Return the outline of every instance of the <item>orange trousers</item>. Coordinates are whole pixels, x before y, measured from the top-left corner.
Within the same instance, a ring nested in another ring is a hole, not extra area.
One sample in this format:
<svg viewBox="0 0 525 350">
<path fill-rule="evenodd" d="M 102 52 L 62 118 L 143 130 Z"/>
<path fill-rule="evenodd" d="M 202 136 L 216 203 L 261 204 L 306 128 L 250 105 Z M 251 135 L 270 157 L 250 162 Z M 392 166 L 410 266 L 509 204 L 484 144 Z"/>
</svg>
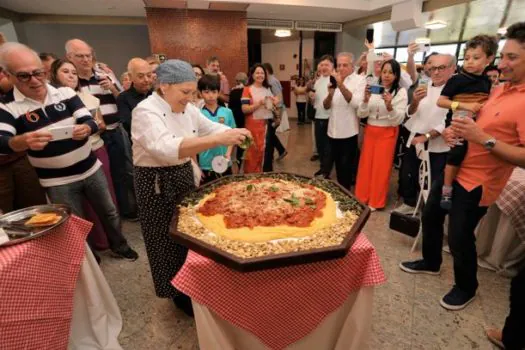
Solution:
<svg viewBox="0 0 525 350">
<path fill-rule="evenodd" d="M 395 148 L 399 131 L 399 127 L 382 127 L 367 125 L 364 130 L 364 139 L 361 152 L 357 176 L 355 195 L 358 199 L 372 207 L 377 209 L 384 208 L 386 205 L 390 182 L 391 173 L 393 164 Z"/>
</svg>

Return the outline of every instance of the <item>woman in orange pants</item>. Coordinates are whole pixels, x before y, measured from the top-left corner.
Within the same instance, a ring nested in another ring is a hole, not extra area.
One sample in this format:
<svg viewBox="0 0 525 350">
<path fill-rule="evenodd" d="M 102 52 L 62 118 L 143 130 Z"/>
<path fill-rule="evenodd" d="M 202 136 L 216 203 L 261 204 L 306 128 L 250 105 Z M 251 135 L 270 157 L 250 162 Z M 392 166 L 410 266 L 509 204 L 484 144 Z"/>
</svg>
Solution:
<svg viewBox="0 0 525 350">
<path fill-rule="evenodd" d="M 394 156 L 394 152 L 400 125 L 404 118 L 408 100 L 406 90 L 398 86 L 401 72 L 399 63 L 393 59 L 383 63 L 378 84 L 384 86 L 384 91 L 379 91 L 378 87 L 367 85 L 363 101 L 359 107 L 357 113 L 360 118 L 368 118 L 364 133 L 364 139 L 359 163 L 356 187 L 356 197 L 368 205 L 373 210 L 384 208 L 386 204 Z"/>
</svg>

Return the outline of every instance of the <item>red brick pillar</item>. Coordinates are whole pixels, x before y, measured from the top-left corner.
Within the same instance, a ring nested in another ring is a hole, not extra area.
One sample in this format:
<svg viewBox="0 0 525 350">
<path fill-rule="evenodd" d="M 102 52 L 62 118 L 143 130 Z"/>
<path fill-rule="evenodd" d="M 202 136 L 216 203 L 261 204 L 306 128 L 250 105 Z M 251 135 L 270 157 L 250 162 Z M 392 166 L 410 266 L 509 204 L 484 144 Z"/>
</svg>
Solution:
<svg viewBox="0 0 525 350">
<path fill-rule="evenodd" d="M 211 56 L 216 56 L 220 59 L 221 69 L 229 79 L 231 88 L 233 87 L 235 75 L 239 72 L 248 72 L 247 25 L 246 12 L 198 10 L 176 9 L 146 8 L 149 35 L 152 53 L 164 53 L 170 58 L 177 58 L 185 60 L 193 64 L 199 64 L 205 68 L 206 59 Z"/>
</svg>

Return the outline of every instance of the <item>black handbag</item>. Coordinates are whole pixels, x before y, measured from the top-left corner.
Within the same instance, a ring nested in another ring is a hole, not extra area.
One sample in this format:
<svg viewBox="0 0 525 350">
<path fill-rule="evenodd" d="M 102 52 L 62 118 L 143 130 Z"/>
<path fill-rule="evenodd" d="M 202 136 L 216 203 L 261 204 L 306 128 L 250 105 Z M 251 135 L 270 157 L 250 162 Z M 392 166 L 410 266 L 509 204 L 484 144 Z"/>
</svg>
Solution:
<svg viewBox="0 0 525 350">
<path fill-rule="evenodd" d="M 410 215 L 403 214 L 395 211 L 393 211 L 390 216 L 389 228 L 393 230 L 412 237 L 416 237 L 418 235 L 420 226 L 420 221 L 419 217 Z"/>
</svg>

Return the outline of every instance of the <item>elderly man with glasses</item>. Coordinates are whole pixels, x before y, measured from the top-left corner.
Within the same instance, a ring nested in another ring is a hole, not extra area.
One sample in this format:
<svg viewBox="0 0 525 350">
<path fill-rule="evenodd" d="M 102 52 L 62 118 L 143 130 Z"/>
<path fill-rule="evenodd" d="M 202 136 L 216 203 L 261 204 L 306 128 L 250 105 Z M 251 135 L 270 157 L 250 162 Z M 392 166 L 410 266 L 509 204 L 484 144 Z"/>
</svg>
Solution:
<svg viewBox="0 0 525 350">
<path fill-rule="evenodd" d="M 121 231 L 120 217 L 108 191 L 108 185 L 100 163 L 92 151 L 89 136 L 98 131 L 98 126 L 76 93 L 69 87 L 56 88 L 46 83 L 46 72 L 37 53 L 26 46 L 18 43 L 8 43 L 0 46 L 0 64 L 7 72 L 15 88 L 6 95 L 0 105 L 0 154 L 9 154 L 27 151 L 29 161 L 35 169 L 41 184 L 45 189 L 50 200 L 54 203 L 61 203 L 69 205 L 77 216 L 83 215 L 82 202 L 85 197 L 89 200 L 101 220 L 108 235 L 111 250 L 120 257 L 134 261 L 138 256 L 129 246 Z M 71 138 L 53 139 L 53 130 L 57 127 L 71 127 Z"/>
<path fill-rule="evenodd" d="M 120 92 L 115 81 L 112 81 L 111 76 L 102 69 L 98 69 L 93 62 L 93 48 L 83 41 L 78 39 L 71 39 L 65 45 L 67 57 L 76 67 L 79 79 L 80 88 L 82 92 L 91 94 L 100 100 L 100 110 L 106 125 L 106 131 L 101 134 L 108 151 L 111 174 L 115 188 L 115 193 L 121 215 L 126 218 L 132 220 L 137 220 L 137 209 L 133 184 L 133 169 L 131 157 L 131 144 L 122 124 L 121 116 L 118 109 L 116 98 Z"/>
<path fill-rule="evenodd" d="M 432 182 L 440 176 L 443 172 L 446 161 L 446 155 L 449 149 L 441 135 L 445 127 L 445 121 L 448 110 L 438 107 L 437 101 L 447 81 L 454 73 L 456 66 L 456 58 L 451 55 L 433 55 L 431 65 L 428 69 L 431 75 L 431 81 L 420 85 L 414 91 L 412 101 L 407 110 L 408 119 L 402 129 L 403 138 L 406 142 L 407 149 L 403 157 L 400 173 L 398 194 L 403 198 L 404 204 L 394 210 L 404 214 L 410 214 L 414 212 L 419 193 L 419 169 L 421 162 L 417 153 L 419 148 L 427 143 L 430 154 L 431 172 Z"/>
</svg>

